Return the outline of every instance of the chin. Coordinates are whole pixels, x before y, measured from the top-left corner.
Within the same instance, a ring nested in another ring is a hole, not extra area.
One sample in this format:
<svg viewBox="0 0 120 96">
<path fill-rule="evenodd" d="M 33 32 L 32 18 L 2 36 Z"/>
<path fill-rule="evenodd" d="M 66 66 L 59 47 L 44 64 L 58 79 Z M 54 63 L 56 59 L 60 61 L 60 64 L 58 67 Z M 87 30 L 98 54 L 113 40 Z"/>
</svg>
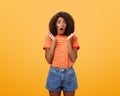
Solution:
<svg viewBox="0 0 120 96">
<path fill-rule="evenodd" d="M 61 33 L 59 34 L 64 35 L 64 33 Z"/>
</svg>

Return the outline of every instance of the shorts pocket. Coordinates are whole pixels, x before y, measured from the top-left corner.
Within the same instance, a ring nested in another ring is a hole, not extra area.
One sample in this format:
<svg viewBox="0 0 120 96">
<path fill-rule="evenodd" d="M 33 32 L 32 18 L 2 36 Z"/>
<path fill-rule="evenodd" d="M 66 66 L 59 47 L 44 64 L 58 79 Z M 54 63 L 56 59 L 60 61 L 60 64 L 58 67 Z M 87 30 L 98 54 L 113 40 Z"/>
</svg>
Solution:
<svg viewBox="0 0 120 96">
<path fill-rule="evenodd" d="M 76 79 L 76 75 L 74 69 L 73 68 L 69 70 L 67 74 L 68 80 L 71 80 Z"/>
<path fill-rule="evenodd" d="M 75 78 L 75 74 L 76 73 L 72 72 L 68 74 L 68 78 L 70 79 L 74 79 Z"/>
<path fill-rule="evenodd" d="M 49 74 L 49 79 L 52 79 L 50 80 L 56 79 L 60 77 L 60 75 L 55 69 L 51 68 L 50 67 Z"/>
</svg>

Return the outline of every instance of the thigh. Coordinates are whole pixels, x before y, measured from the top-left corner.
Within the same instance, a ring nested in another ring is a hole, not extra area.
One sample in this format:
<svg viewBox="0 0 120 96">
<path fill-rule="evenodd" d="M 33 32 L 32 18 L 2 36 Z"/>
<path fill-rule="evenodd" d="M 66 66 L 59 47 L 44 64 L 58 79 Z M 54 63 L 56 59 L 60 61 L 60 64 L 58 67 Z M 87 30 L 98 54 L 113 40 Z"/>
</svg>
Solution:
<svg viewBox="0 0 120 96">
<path fill-rule="evenodd" d="M 64 96 L 75 96 L 75 91 L 71 91 L 73 92 L 63 92 L 64 94 Z"/>
<path fill-rule="evenodd" d="M 60 96 L 61 94 L 61 92 L 49 91 L 49 95 L 52 96 Z"/>
</svg>

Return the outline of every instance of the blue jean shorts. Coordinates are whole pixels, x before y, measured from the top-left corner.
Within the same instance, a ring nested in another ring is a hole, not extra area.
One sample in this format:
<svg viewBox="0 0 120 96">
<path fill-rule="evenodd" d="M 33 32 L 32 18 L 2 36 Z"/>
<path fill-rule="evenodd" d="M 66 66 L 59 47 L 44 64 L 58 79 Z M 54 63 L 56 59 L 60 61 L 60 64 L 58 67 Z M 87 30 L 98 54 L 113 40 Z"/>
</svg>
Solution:
<svg viewBox="0 0 120 96">
<path fill-rule="evenodd" d="M 47 80 L 46 84 L 46 88 L 50 91 L 54 91 L 58 92 L 62 90 L 65 92 L 69 92 L 74 91 L 78 88 L 76 76 L 75 72 L 73 67 L 71 66 L 70 68 L 64 69 L 58 68 L 50 67 Z"/>
</svg>

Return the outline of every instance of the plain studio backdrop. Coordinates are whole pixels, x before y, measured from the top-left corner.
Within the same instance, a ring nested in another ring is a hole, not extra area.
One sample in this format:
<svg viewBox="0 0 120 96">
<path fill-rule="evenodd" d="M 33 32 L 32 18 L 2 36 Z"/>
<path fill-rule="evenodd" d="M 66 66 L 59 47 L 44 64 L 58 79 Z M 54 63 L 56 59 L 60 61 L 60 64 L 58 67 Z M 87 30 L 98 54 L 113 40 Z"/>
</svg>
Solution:
<svg viewBox="0 0 120 96">
<path fill-rule="evenodd" d="M 46 32 L 50 18 L 57 12 L 61 11 L 65 11 L 71 14 L 75 21 L 75 29 L 77 30 L 77 34 L 79 42 L 81 48 L 78 52 L 78 57 L 75 63 L 74 68 L 75 68 L 78 81 L 79 88 L 76 92 L 76 96 L 120 96 L 120 5 L 120 0 L 4 0 L 0 2 L 0 96 L 49 96 L 48 91 L 45 87 L 46 80 L 48 72 L 49 66 L 46 61 L 44 55 L 43 45 Z"/>
</svg>

